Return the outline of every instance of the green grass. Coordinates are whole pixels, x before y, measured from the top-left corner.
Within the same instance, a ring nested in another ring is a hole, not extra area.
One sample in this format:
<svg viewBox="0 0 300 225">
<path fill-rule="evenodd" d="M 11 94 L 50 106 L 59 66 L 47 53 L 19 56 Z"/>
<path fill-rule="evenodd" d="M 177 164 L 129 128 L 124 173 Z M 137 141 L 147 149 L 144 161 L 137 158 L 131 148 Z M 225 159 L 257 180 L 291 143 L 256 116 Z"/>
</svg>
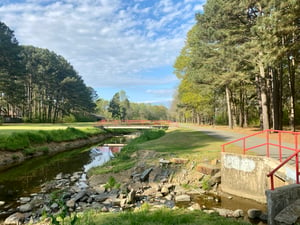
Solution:
<svg viewBox="0 0 300 225">
<path fill-rule="evenodd" d="M 92 128 L 95 124 L 96 123 L 88 122 L 82 122 L 78 123 L 59 123 L 55 124 L 49 123 L 31 123 L 13 124 L 15 123 L 10 124 L 8 123 L 0 125 L 0 135 L 3 134 L 9 134 L 15 132 L 33 131 L 46 130 L 50 130 L 65 129 L 68 127 L 73 127 L 77 129 L 83 130 Z"/>
<path fill-rule="evenodd" d="M 26 127 L 21 131 L 21 129 L 17 132 L 0 133 L 0 150 L 15 151 L 19 151 L 23 150 L 25 154 L 33 154 L 35 150 L 34 146 L 45 144 L 52 142 L 57 142 L 70 141 L 78 139 L 83 139 L 96 134 L 105 133 L 103 130 L 97 128 L 91 127 L 86 127 L 83 129 L 78 129 L 73 127 L 69 127 L 62 129 L 56 129 L 32 130 L 28 129 L 28 126 L 24 126 Z"/>
<path fill-rule="evenodd" d="M 220 139 L 207 135 L 201 132 L 187 129 L 178 129 L 167 132 L 166 135 L 158 139 L 146 142 L 138 145 L 138 149 L 142 149 L 153 150 L 161 153 L 167 157 L 180 157 L 198 161 L 209 160 L 217 158 L 220 158 L 221 144 L 225 142 Z"/>
<path fill-rule="evenodd" d="M 127 225 L 187 225 L 249 225 L 249 223 L 232 219 L 221 217 L 216 214 L 211 214 L 209 215 L 201 211 L 189 211 L 182 209 L 175 210 L 165 209 L 160 209 L 152 211 L 148 210 L 141 210 L 137 212 L 108 213 L 104 213 L 86 212 L 80 217 L 76 223 L 76 225 L 120 225 L 118 224 Z"/>
<path fill-rule="evenodd" d="M 111 172 L 115 173 L 132 168 L 135 164 L 137 159 L 130 156 L 135 152 L 143 149 L 147 150 L 151 150 L 159 152 L 161 156 L 167 159 L 175 157 L 188 159 L 191 161 L 198 162 L 209 161 L 213 159 L 220 158 L 222 140 L 205 134 L 201 132 L 187 129 L 175 129 L 165 133 L 163 130 L 153 131 L 148 131 L 143 135 L 136 139 L 130 142 L 127 146 L 122 149 L 121 153 L 118 154 L 116 158 L 103 165 L 103 166 L 94 168 L 89 171 L 89 176 Z"/>
</svg>

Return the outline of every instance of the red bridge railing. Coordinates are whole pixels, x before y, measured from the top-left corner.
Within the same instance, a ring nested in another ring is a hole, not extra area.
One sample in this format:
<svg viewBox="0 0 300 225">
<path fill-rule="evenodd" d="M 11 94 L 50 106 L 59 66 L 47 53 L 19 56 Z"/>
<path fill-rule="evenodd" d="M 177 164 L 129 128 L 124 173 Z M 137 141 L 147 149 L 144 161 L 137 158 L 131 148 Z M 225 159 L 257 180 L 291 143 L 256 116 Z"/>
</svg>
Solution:
<svg viewBox="0 0 300 225">
<path fill-rule="evenodd" d="M 178 124 L 169 120 L 104 120 L 97 122 L 98 127 L 99 126 L 108 126 L 117 125 L 126 126 L 141 125 L 158 126 L 169 126 L 171 125 L 178 126 Z"/>
<path fill-rule="evenodd" d="M 271 189 L 274 190 L 274 175 L 278 170 L 295 157 L 295 165 L 296 179 L 296 183 L 299 184 L 299 154 L 300 150 L 298 147 L 298 137 L 300 134 L 300 132 L 296 132 L 277 130 L 273 130 L 269 129 L 250 135 L 246 136 L 242 138 L 226 143 L 222 145 L 222 151 L 225 152 L 226 148 L 229 144 L 233 144 L 235 143 L 242 142 L 242 146 L 243 154 L 245 154 L 250 150 L 264 146 L 266 146 L 266 151 L 265 153 L 266 157 L 270 157 L 270 147 L 273 146 L 278 147 L 278 149 L 279 161 L 282 163 L 279 165 L 268 174 L 266 175 L 271 178 L 270 179 L 271 185 Z M 246 147 L 248 142 L 246 141 L 253 137 L 257 137 L 258 136 L 265 138 L 265 142 L 261 144 L 255 145 L 248 147 Z M 294 147 L 285 146 L 282 141 L 282 135 L 284 134 L 288 134 L 293 135 L 293 143 Z M 284 149 L 290 150 L 293 152 L 290 156 L 283 160 L 282 151 Z M 272 134 L 272 138 L 273 142 L 270 142 L 271 139 L 270 134 Z M 277 143 L 273 143 L 277 141 Z"/>
</svg>

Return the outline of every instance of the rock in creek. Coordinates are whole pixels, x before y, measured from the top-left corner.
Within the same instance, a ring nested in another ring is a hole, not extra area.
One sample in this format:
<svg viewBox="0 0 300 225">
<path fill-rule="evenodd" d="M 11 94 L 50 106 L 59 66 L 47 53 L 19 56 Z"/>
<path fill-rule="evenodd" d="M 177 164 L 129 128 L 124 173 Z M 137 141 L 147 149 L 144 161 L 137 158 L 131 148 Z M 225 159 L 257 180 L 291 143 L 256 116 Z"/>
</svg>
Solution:
<svg viewBox="0 0 300 225">
<path fill-rule="evenodd" d="M 85 190 L 83 191 L 82 191 L 76 194 L 73 198 L 75 202 L 76 202 L 85 196 L 86 192 Z"/>
<path fill-rule="evenodd" d="M 149 179 L 149 175 L 153 169 L 152 167 L 146 170 L 141 174 L 140 179 L 142 182 L 148 181 Z"/>
<path fill-rule="evenodd" d="M 247 212 L 249 218 L 252 219 L 257 219 L 261 216 L 262 212 L 261 210 L 257 209 L 249 209 Z"/>
<path fill-rule="evenodd" d="M 22 204 L 27 203 L 32 199 L 29 197 L 20 197 L 20 199 L 19 199 L 21 203 Z"/>
<path fill-rule="evenodd" d="M 28 212 L 32 210 L 33 208 L 31 204 L 29 203 L 25 203 L 27 204 L 22 205 L 19 207 L 19 211 L 25 213 L 23 212 Z"/>
<path fill-rule="evenodd" d="M 24 214 L 18 212 L 16 213 L 15 213 L 11 215 L 7 218 L 5 219 L 4 224 L 7 225 L 17 225 L 21 224 L 24 220 L 25 218 Z"/>
<path fill-rule="evenodd" d="M 129 193 L 127 197 L 127 204 L 130 204 L 135 202 L 136 192 L 136 191 L 132 189 Z"/>
<path fill-rule="evenodd" d="M 180 195 L 175 197 L 175 202 L 190 202 L 191 201 L 191 197 L 189 195 L 183 194 L 185 195 Z"/>
<path fill-rule="evenodd" d="M 76 203 L 74 199 L 71 199 L 67 201 L 66 204 L 67 207 L 72 209 L 76 207 L 75 206 Z"/>
</svg>

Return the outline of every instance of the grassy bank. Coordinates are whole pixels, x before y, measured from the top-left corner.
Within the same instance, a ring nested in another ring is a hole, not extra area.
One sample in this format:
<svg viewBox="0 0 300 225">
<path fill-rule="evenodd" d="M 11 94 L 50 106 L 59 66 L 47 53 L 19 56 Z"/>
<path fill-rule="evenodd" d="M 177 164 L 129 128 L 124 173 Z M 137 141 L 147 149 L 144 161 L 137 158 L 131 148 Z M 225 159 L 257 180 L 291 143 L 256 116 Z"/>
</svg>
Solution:
<svg viewBox="0 0 300 225">
<path fill-rule="evenodd" d="M 101 167 L 95 168 L 89 171 L 89 176 L 111 172 L 115 173 L 133 167 L 136 162 L 136 158 L 130 156 L 140 150 L 152 150 L 157 152 L 160 154 L 160 158 L 170 159 L 175 157 L 188 159 L 191 161 L 198 162 L 209 161 L 213 159 L 220 158 L 220 155 L 222 140 L 207 135 L 201 132 L 188 129 L 175 129 L 167 131 L 164 136 L 164 131 L 148 131 L 140 137 L 131 141 L 121 152 L 117 157 Z"/>
<path fill-rule="evenodd" d="M 126 225 L 185 225 L 251 225 L 249 223 L 232 219 L 225 218 L 221 217 L 216 214 L 207 214 L 201 211 L 196 210 L 194 211 L 189 211 L 182 209 L 174 210 L 166 209 L 162 209 L 151 211 L 142 206 L 140 210 L 136 212 L 109 213 L 104 213 L 86 212 L 77 220 L 76 224 L 93 225 L 115 225 L 119 224 Z"/>
<path fill-rule="evenodd" d="M 83 139 L 96 134 L 105 133 L 101 130 L 96 128 L 91 128 L 83 130 L 78 129 L 71 127 L 65 129 L 51 130 L 28 131 L 18 132 L 14 132 L 6 134 L 4 133 L 0 134 L 0 149 L 8 151 L 16 151 L 25 150 L 29 148 L 33 148 L 37 145 L 40 145 L 52 142 L 57 142 L 70 141 L 78 139 Z"/>
<path fill-rule="evenodd" d="M 60 143 L 58 142 L 71 141 L 81 139 L 87 139 L 87 138 L 95 135 L 111 133 L 114 134 L 125 133 L 132 132 L 127 130 L 107 130 L 105 131 L 99 128 L 93 127 L 94 123 L 75 123 L 73 124 L 14 124 L 4 125 L 0 126 L 0 151 L 7 151 L 14 152 L 21 151 L 27 155 L 32 154 L 36 152 L 42 152 L 47 153 L 48 149 L 46 144 L 53 142 Z"/>
</svg>

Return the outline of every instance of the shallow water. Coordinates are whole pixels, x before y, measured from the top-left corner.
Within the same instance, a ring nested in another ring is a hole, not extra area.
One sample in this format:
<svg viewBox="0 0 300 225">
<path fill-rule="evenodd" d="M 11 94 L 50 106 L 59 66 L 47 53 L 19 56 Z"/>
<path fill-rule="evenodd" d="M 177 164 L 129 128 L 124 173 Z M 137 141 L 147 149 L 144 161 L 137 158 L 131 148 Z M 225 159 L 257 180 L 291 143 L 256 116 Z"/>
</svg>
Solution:
<svg viewBox="0 0 300 225">
<path fill-rule="evenodd" d="M 79 171 L 85 172 L 94 166 L 100 165 L 109 160 L 112 155 L 110 151 L 107 151 L 103 153 L 105 157 L 101 158 L 103 155 L 94 156 L 90 152 L 93 147 L 87 147 L 66 152 L 63 152 L 53 156 L 46 155 L 26 161 L 20 165 L 14 167 L 0 172 L 0 201 L 4 201 L 6 205 L 0 206 L 0 213 L 6 211 L 19 205 L 18 200 L 21 197 L 26 197 L 33 193 L 38 193 L 41 189 L 41 185 L 54 179 L 59 173 L 66 174 L 72 174 Z M 122 137 L 117 139 L 113 138 L 113 143 L 117 143 L 117 140 L 124 141 Z M 83 173 L 82 179 L 84 182 L 85 175 Z M 110 143 L 110 139 L 105 141 L 105 143 Z M 104 144 L 104 142 L 98 144 L 100 145 Z"/>
<path fill-rule="evenodd" d="M 266 205 L 264 204 L 259 203 L 253 200 L 248 199 L 239 197 L 237 196 L 218 196 L 211 194 L 207 194 L 205 195 L 196 195 L 192 196 L 192 200 L 195 202 L 199 203 L 202 209 L 203 208 L 211 209 L 212 208 L 221 208 L 228 209 L 232 210 L 241 209 L 245 212 L 246 212 L 250 209 L 254 209 L 253 208 L 262 210 L 264 213 L 266 210 Z"/>
<path fill-rule="evenodd" d="M 70 152 L 65 152 L 51 157 L 47 156 L 44 156 L 27 161 L 22 164 L 15 167 L 9 169 L 0 173 L 0 200 L 9 203 L 16 201 L 20 197 L 28 195 L 31 193 L 38 192 L 40 189 L 40 185 L 50 180 L 54 179 L 57 174 L 62 173 L 66 174 L 71 173 L 82 170 L 83 166 L 90 161 L 90 157 L 89 152 L 90 148 L 86 148 L 84 149 L 74 150 Z"/>
</svg>

